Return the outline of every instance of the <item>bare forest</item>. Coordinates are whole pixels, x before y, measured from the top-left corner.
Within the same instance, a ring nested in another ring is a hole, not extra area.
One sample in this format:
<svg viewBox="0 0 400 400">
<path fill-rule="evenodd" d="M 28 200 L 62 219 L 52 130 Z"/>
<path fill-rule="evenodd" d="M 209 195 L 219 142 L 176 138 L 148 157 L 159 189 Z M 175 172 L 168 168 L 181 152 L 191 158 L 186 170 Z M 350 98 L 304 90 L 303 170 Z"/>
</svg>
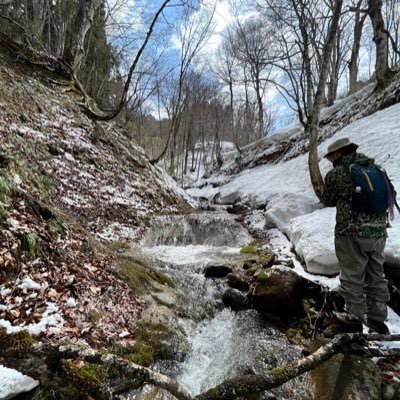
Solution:
<svg viewBox="0 0 400 400">
<path fill-rule="evenodd" d="M 376 80 L 378 89 L 385 86 L 399 61 L 400 9 L 396 0 L 353 0 L 320 2 L 315 0 L 261 0 L 231 1 L 229 22 L 222 32 L 218 32 L 218 44 L 209 50 L 209 39 L 216 36 L 216 3 L 213 7 L 196 0 L 169 0 L 147 7 L 146 2 L 136 2 L 133 8 L 127 0 L 104 1 L 3 0 L 0 5 L 1 41 L 29 49 L 32 62 L 44 62 L 47 57 L 74 77 L 84 96 L 84 103 L 93 118 L 114 119 L 129 128 L 130 136 L 127 140 L 134 140 L 144 147 L 153 162 L 159 162 L 176 178 L 198 170 L 201 158 L 206 167 L 220 160 L 221 142 L 232 142 L 237 149 L 273 133 L 294 120 L 299 120 L 310 136 L 310 166 L 312 179 L 317 191 L 321 181 L 319 174 L 314 167 L 320 108 L 331 105 L 338 98 L 354 92 L 369 80 Z"/>
<path fill-rule="evenodd" d="M 181 188 L 222 165 L 224 150 L 235 149 L 239 159 L 251 145 L 257 146 L 292 123 L 298 124 L 300 133 L 307 139 L 308 167 L 314 192 L 321 198 L 323 182 L 318 163 L 322 109 L 368 85 L 380 94 L 399 77 L 400 47 L 400 4 L 397 0 L 22 0 L 0 0 L 0 46 L 13 68 L 0 67 L 0 77 L 6 74 L 11 89 L 0 98 L 0 111 L 4 112 L 4 137 L 27 166 L 25 175 L 34 174 L 33 153 L 42 149 L 43 163 L 64 189 L 57 195 L 65 201 L 63 210 L 86 222 L 90 219 L 109 228 L 116 221 L 132 225 L 139 239 L 153 215 L 179 212 L 184 215 L 192 206 Z M 126 308 L 131 311 L 124 326 L 108 324 L 106 340 L 98 323 L 103 313 L 90 311 L 92 325 L 99 328 L 83 332 L 99 346 L 83 347 L 54 342 L 30 343 L 24 348 L 0 346 L 0 353 L 13 356 L 11 367 L 35 374 L 33 363 L 20 364 L 20 353 L 44 362 L 49 375 L 43 375 L 45 384 L 51 387 L 54 367 L 61 360 L 81 360 L 104 367 L 107 372 L 121 371 L 139 387 L 145 382 L 165 389 L 178 399 L 232 399 L 277 387 L 314 368 L 344 349 L 365 355 L 360 349 L 367 341 L 391 340 L 381 335 L 344 334 L 298 361 L 288 363 L 285 370 L 277 367 L 264 376 L 250 373 L 221 383 L 218 387 L 194 396 L 172 379 L 146 367 L 142 360 L 133 363 L 120 356 L 115 341 L 131 334 L 125 330 L 135 325 L 144 308 L 144 301 L 136 295 L 128 306 L 128 285 L 114 277 L 114 262 L 125 247 L 106 252 L 103 259 L 92 264 L 98 250 L 76 225 L 71 231 L 70 246 L 73 252 L 67 254 L 66 228 L 57 225 L 53 231 L 62 238 L 53 247 L 62 267 L 75 269 L 64 276 L 68 286 L 86 301 L 107 308 L 98 298 L 102 285 L 113 293 L 111 307 L 119 324 Z M 37 243 L 47 232 L 48 220 L 57 219 L 40 201 L 33 202 L 35 190 L 29 185 L 19 192 L 4 184 L 0 191 L 6 195 L 0 201 L 3 224 L 12 213 L 10 233 L 16 244 L 5 240 L 3 277 L 21 265 L 36 271 L 43 262 L 43 272 L 49 264 L 54 270 L 41 276 L 54 282 L 61 274 L 57 263 L 43 257 L 28 242 Z M 61 139 L 67 130 L 74 135 L 66 165 L 79 158 L 84 165 L 68 170 L 49 163 L 51 158 L 64 154 Z M 141 265 L 137 259 L 126 257 L 127 270 L 148 270 L 159 287 L 174 285 L 153 270 Z M 17 128 L 14 121 L 30 122 L 29 101 L 38 109 L 35 129 L 19 128 L 21 140 L 11 140 Z M 86 391 L 98 399 L 117 398 L 109 385 L 95 382 Z M 17 77 L 48 94 L 40 100 L 39 90 L 19 89 L 15 84 Z M 28 225 L 40 219 L 40 236 L 30 236 Z M 16 255 L 21 242 L 27 262 L 19 265 Z M 0 154 L 0 168 L 7 167 L 16 161 Z M 115 346 L 115 355 L 102 352 L 100 339 L 108 346 Z M 74 108 L 85 114 L 80 121 L 68 117 Z M 50 186 L 50 173 L 45 172 L 39 186 Z M 43 139 L 41 146 L 29 146 L 30 137 Z M 82 266 L 90 272 L 80 274 L 75 288 L 75 273 Z M 91 214 L 81 203 L 90 196 Z M 63 333 L 75 336 L 79 330 L 76 326 Z M 96 233 L 97 225 L 88 223 L 83 227 Z M 161 192 L 164 180 L 174 189 Z M 78 189 L 86 196 L 66 196 Z M 386 355 L 398 356 L 398 349 L 389 349 Z M 36 217 L 23 218 L 32 207 Z M 55 385 L 65 385 L 62 373 Z M 9 111 L 11 102 L 19 103 L 17 109 Z M 64 110 L 60 99 L 69 96 Z M 367 357 L 383 356 L 378 350 Z M 99 197 L 91 198 L 94 186 Z M 126 231 L 126 238 L 132 239 L 132 231 Z M 140 276 L 138 286 L 147 284 Z M 0 328 L 0 342 L 6 337 Z M 54 290 L 51 297 L 62 296 Z"/>
</svg>

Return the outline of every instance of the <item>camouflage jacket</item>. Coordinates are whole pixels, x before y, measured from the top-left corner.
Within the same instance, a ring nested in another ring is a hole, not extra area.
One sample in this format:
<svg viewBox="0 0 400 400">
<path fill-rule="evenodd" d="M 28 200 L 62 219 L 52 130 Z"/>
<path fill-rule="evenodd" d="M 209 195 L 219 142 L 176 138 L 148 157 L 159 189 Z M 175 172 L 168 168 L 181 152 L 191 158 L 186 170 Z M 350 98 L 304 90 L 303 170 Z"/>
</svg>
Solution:
<svg viewBox="0 0 400 400">
<path fill-rule="evenodd" d="M 331 207 L 336 206 L 336 219 L 335 236 L 350 235 L 356 235 L 366 238 L 381 238 L 387 236 L 386 228 L 387 226 L 387 212 L 374 214 L 358 213 L 354 213 L 351 204 L 351 199 L 354 186 L 350 173 L 345 165 L 349 165 L 353 163 L 357 163 L 361 165 L 369 165 L 375 162 L 371 159 L 362 154 L 354 152 L 343 157 L 325 177 L 324 191 L 322 197 L 323 204 Z"/>
</svg>

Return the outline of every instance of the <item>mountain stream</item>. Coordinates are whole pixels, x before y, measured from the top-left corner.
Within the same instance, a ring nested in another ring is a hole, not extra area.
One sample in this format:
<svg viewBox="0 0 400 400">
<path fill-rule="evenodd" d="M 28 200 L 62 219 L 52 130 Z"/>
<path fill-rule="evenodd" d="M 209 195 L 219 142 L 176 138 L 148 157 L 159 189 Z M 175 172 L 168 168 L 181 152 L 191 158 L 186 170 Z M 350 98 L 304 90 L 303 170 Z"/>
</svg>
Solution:
<svg viewBox="0 0 400 400">
<path fill-rule="evenodd" d="M 247 373 L 261 373 L 295 359 L 301 358 L 301 349 L 297 346 L 289 344 L 284 334 L 280 332 L 267 320 L 254 310 L 235 312 L 223 306 L 221 298 L 226 285 L 222 280 L 205 278 L 204 270 L 207 265 L 233 265 L 243 263 L 247 255 L 240 254 L 240 248 L 248 244 L 253 240 L 245 228 L 231 215 L 225 212 L 206 212 L 180 216 L 163 216 L 155 219 L 142 243 L 133 250 L 175 281 L 183 298 L 184 312 L 179 314 L 178 324 L 189 344 L 189 351 L 183 362 L 162 362 L 152 367 L 173 378 L 195 395 L 203 392 L 226 380 Z M 260 399 L 308 399 L 313 398 L 308 389 L 309 379 L 306 374 L 263 395 Z M 139 393 L 132 393 L 129 399 L 172 399 L 172 396 L 158 389 L 148 387 Z"/>
</svg>

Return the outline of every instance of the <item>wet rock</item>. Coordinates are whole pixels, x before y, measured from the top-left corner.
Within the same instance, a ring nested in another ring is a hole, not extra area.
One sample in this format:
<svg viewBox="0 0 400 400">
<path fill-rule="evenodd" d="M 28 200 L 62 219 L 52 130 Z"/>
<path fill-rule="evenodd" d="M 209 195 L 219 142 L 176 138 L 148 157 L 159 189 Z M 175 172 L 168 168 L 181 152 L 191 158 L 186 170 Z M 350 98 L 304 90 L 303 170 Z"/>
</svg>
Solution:
<svg viewBox="0 0 400 400">
<path fill-rule="evenodd" d="M 231 266 L 223 265 L 207 265 L 205 269 L 204 274 L 206 278 L 219 278 L 224 277 L 233 271 Z"/>
<path fill-rule="evenodd" d="M 269 269 L 259 274 L 256 281 L 253 293 L 253 298 L 254 306 L 258 311 L 270 313 L 281 316 L 287 316 L 296 314 L 300 308 L 302 297 L 302 289 L 303 283 L 301 277 L 291 270 Z"/>
<path fill-rule="evenodd" d="M 244 310 L 250 308 L 250 302 L 247 296 L 240 291 L 236 289 L 230 288 L 225 291 L 222 297 L 223 304 L 226 306 L 231 308 L 232 310 L 237 311 Z"/>
<path fill-rule="evenodd" d="M 245 261 L 244 261 L 243 265 L 243 269 L 247 270 L 253 267 L 256 262 L 256 259 L 249 259 Z"/>
<path fill-rule="evenodd" d="M 285 260 L 281 262 L 289 268 L 293 268 L 295 267 L 293 259 L 288 259 L 290 260 Z"/>
<path fill-rule="evenodd" d="M 277 258 L 275 253 L 271 252 L 262 252 L 258 258 L 257 260 L 257 264 L 261 265 L 263 268 L 267 268 L 271 266 L 276 262 Z"/>
<path fill-rule="evenodd" d="M 232 273 L 230 273 L 226 276 L 228 285 L 232 288 L 239 289 L 237 290 L 245 291 L 249 290 L 250 284 L 249 279 L 246 277 Z"/>
<path fill-rule="evenodd" d="M 145 310 L 143 311 L 141 316 L 141 320 L 147 322 L 154 324 L 163 324 L 165 325 L 169 323 L 169 321 L 176 318 L 176 316 L 173 311 L 169 307 L 165 306 L 155 303 L 151 296 L 145 296 L 147 306 Z"/>
<path fill-rule="evenodd" d="M 239 191 L 234 191 L 234 192 L 224 195 L 220 196 L 222 195 L 219 193 L 216 194 L 213 199 L 216 204 L 233 204 L 238 203 L 241 199 L 241 195 Z"/>
<path fill-rule="evenodd" d="M 261 269 L 259 268 L 255 265 L 250 268 L 246 270 L 245 274 L 247 275 L 245 276 L 251 277 L 255 275 L 257 275 L 258 271 L 259 273 Z"/>
<path fill-rule="evenodd" d="M 141 321 L 148 323 L 169 325 L 171 320 L 176 320 L 175 310 L 174 309 L 178 301 L 178 293 L 176 289 L 159 283 L 155 281 L 151 283 L 153 291 L 143 296 L 147 306 L 141 315 Z"/>
<path fill-rule="evenodd" d="M 381 390 L 382 380 L 380 370 L 374 362 L 366 358 L 350 355 L 336 355 L 316 369 L 311 372 L 311 385 L 315 399 L 330 399 L 353 400 L 376 399 L 382 399 Z"/>
<path fill-rule="evenodd" d="M 277 357 L 273 354 L 266 354 L 263 361 L 268 367 L 269 368 L 274 368 L 278 366 L 279 362 Z"/>
<path fill-rule="evenodd" d="M 227 212 L 231 214 L 242 214 L 247 212 L 251 210 L 250 209 L 248 206 L 239 203 L 227 207 Z"/>
</svg>

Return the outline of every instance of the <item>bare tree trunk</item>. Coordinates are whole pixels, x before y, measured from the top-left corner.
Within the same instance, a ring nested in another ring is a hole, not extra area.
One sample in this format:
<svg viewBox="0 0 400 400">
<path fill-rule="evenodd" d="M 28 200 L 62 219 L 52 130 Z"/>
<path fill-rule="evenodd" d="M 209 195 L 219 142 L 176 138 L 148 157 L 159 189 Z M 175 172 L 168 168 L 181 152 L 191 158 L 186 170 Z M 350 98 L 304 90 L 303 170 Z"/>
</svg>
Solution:
<svg viewBox="0 0 400 400">
<path fill-rule="evenodd" d="M 251 139 L 251 134 L 250 113 L 250 105 L 249 92 L 247 79 L 245 79 L 245 108 L 244 123 L 244 127 L 246 138 L 246 143 L 250 143 Z"/>
<path fill-rule="evenodd" d="M 101 0 L 79 0 L 78 9 L 73 28 L 71 40 L 64 54 L 64 60 L 70 67 L 74 74 L 79 69 L 84 52 L 84 41 L 86 35 L 93 23 L 94 13 L 101 4 Z"/>
<path fill-rule="evenodd" d="M 390 72 L 388 64 L 388 36 L 386 32 L 382 11 L 382 0 L 368 0 L 368 12 L 372 23 L 374 34 L 373 40 L 376 46 L 376 57 L 375 72 L 378 88 L 384 88 L 387 84 L 389 78 Z"/>
<path fill-rule="evenodd" d="M 257 139 L 262 138 L 264 135 L 264 112 L 263 101 L 261 91 L 260 83 L 260 79 L 258 71 L 257 70 L 257 75 L 255 78 L 255 88 L 257 101 L 258 111 L 258 135 Z"/>
<path fill-rule="evenodd" d="M 354 93 L 358 88 L 357 84 L 358 80 L 358 69 L 359 53 L 361 45 L 361 40 L 364 23 L 368 14 L 365 12 L 362 16 L 359 9 L 360 9 L 363 0 L 359 0 L 355 14 L 355 19 L 353 39 L 353 43 L 349 65 L 349 94 Z"/>
<path fill-rule="evenodd" d="M 230 104 L 229 114 L 230 120 L 230 124 L 232 139 L 234 141 L 236 141 L 235 125 L 234 116 L 234 106 L 233 83 L 232 79 L 230 77 L 229 82 Z"/>
<path fill-rule="evenodd" d="M 325 44 L 322 59 L 320 75 L 312 113 L 307 131 L 309 135 L 309 157 L 308 162 L 311 181 L 316 195 L 320 199 L 322 195 L 324 184 L 319 167 L 318 150 L 318 138 L 319 130 L 320 114 L 323 102 L 328 72 L 330 56 L 334 45 L 340 18 L 343 0 L 336 0 L 329 30 Z"/>
<path fill-rule="evenodd" d="M 333 105 L 336 99 L 339 80 L 340 58 L 340 36 L 338 33 L 336 40 L 336 44 L 333 49 L 332 54 L 330 66 L 330 77 L 328 86 L 328 90 L 326 106 L 330 106 Z"/>
</svg>

